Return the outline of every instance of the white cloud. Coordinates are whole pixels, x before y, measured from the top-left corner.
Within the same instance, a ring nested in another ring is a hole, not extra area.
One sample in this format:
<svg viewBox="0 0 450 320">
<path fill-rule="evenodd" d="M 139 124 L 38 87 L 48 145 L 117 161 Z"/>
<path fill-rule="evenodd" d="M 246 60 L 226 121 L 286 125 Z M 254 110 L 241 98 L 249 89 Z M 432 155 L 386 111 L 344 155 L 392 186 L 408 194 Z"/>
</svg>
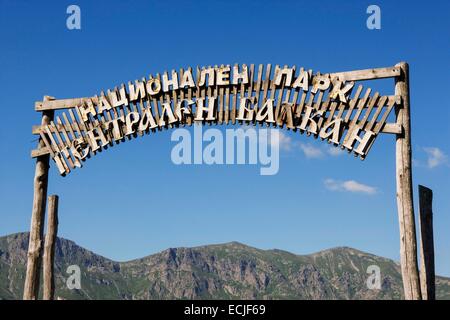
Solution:
<svg viewBox="0 0 450 320">
<path fill-rule="evenodd" d="M 343 154 L 344 154 L 344 150 L 343 150 L 338 146 L 339 147 L 329 146 L 327 149 L 327 153 L 332 156 L 339 156 Z"/>
<path fill-rule="evenodd" d="M 372 195 L 377 193 L 377 189 L 374 187 L 360 183 L 356 181 L 352 180 L 340 181 L 332 179 L 326 179 L 324 183 L 326 188 L 333 191 L 351 192 L 358 193 L 363 193 L 367 194 Z"/>
<path fill-rule="evenodd" d="M 291 150 L 292 146 L 292 138 L 281 131 L 280 130 L 279 139 L 279 145 L 281 150 L 285 150 L 287 151 Z"/>
<path fill-rule="evenodd" d="M 306 144 L 300 143 L 299 146 L 302 151 L 307 158 L 319 158 L 323 157 L 324 154 L 322 150 L 321 149 L 310 144 Z"/>
<path fill-rule="evenodd" d="M 293 144 L 292 138 L 284 133 L 283 131 L 279 130 L 278 131 L 278 135 L 279 139 L 273 139 L 273 137 L 269 139 L 269 142 L 271 146 L 278 144 L 279 150 L 291 151 Z"/>
<path fill-rule="evenodd" d="M 427 165 L 429 169 L 434 168 L 440 165 L 445 164 L 447 163 L 448 159 L 447 155 L 441 150 L 439 148 L 435 147 L 426 147 L 428 148 L 424 148 L 424 150 L 427 154 L 428 158 L 427 159 Z"/>
</svg>

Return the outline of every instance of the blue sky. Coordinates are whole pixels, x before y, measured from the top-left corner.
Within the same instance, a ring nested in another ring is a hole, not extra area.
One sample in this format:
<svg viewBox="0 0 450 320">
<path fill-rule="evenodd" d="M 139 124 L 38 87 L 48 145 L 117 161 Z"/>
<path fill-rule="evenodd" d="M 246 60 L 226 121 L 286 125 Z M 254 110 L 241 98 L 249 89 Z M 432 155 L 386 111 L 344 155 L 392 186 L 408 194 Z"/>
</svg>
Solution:
<svg viewBox="0 0 450 320">
<path fill-rule="evenodd" d="M 450 207 L 449 124 L 449 55 L 450 5 L 448 1 L 425 2 L 397 1 L 307 1 L 160 1 L 75 1 L 41 2 L 0 0 L 0 79 L 2 110 L 0 173 L 0 235 L 29 230 L 34 162 L 28 154 L 37 144 L 30 127 L 40 122 L 40 115 L 34 111 L 34 102 L 47 95 L 63 98 L 90 96 L 134 79 L 181 67 L 241 63 L 265 63 L 295 65 L 323 72 L 329 72 L 389 66 L 403 60 L 410 63 L 414 173 L 414 190 L 421 183 L 434 190 L 434 224 L 437 273 L 450 276 Z M 63 178 L 55 170 L 51 171 L 49 192 L 60 195 L 60 235 L 105 256 L 119 260 L 136 258 L 171 247 L 238 241 L 264 249 L 277 248 L 304 254 L 336 246 L 348 246 L 399 260 L 398 222 L 395 195 L 395 141 L 392 135 L 380 135 L 365 162 L 346 154 L 335 156 L 330 154 L 325 144 L 305 136 L 284 131 L 279 173 L 274 176 L 260 176 L 257 166 L 176 166 L 170 161 L 171 130 L 122 144 L 88 161 L 83 168 Z M 381 7 L 381 30 L 366 29 L 366 9 L 372 3 Z M 68 30 L 66 9 L 72 3 L 81 7 L 81 30 Z M 354 192 L 339 182 L 354 181 L 376 189 L 375 193 Z M 372 86 L 387 94 L 393 93 L 393 80 L 383 80 Z"/>
</svg>

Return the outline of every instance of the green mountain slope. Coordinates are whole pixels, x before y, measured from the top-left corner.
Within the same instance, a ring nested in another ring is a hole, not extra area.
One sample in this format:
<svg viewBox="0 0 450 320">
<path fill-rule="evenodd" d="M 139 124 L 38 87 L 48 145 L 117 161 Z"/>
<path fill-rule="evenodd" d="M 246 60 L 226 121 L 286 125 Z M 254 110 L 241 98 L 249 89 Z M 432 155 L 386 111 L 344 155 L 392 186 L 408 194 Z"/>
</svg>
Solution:
<svg viewBox="0 0 450 320">
<path fill-rule="evenodd" d="M 126 262 L 115 262 L 85 249 L 68 240 L 59 238 L 56 245 L 56 296 L 66 299 L 398 299 L 402 298 L 402 287 L 399 267 L 394 261 L 345 247 L 331 249 L 309 255 L 296 255 L 280 250 L 260 250 L 236 242 L 191 248 L 172 248 L 144 258 Z M 18 299 L 22 297 L 28 242 L 28 233 L 19 233 L 0 238 L 0 299 Z M 371 290 L 367 288 L 366 281 L 369 276 L 366 272 L 368 265 L 376 265 L 381 268 L 381 290 Z M 69 276 L 66 270 L 69 265 L 78 265 L 81 270 L 81 289 L 68 289 L 66 282 Z M 439 299 L 450 299 L 450 279 L 437 277 L 437 294 Z"/>
</svg>

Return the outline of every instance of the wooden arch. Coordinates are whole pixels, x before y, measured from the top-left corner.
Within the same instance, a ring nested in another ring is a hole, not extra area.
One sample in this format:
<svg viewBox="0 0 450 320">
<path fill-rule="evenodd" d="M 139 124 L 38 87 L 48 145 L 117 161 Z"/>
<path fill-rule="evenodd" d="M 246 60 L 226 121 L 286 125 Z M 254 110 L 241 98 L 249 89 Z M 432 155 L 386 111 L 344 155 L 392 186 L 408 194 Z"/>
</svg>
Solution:
<svg viewBox="0 0 450 320">
<path fill-rule="evenodd" d="M 41 101 L 35 103 L 35 110 L 42 113 L 41 124 L 32 128 L 33 134 L 39 135 L 39 147 L 30 153 L 36 160 L 33 207 L 26 279 L 24 291 L 24 299 L 36 299 L 39 286 L 39 270 L 42 253 L 42 241 L 47 191 L 49 158 L 53 159 L 60 174 L 66 175 L 97 153 L 130 139 L 170 128 L 198 123 L 220 124 L 248 124 L 272 126 L 292 130 L 325 140 L 351 152 L 362 159 L 366 157 L 378 135 L 383 133 L 394 134 L 396 138 L 396 173 L 402 274 L 406 299 L 420 299 L 420 289 L 417 262 L 417 251 L 412 192 L 408 64 L 400 63 L 392 67 L 323 74 L 293 66 L 249 65 L 225 65 L 192 69 L 167 72 L 125 84 L 92 97 L 58 100 L 47 96 Z M 356 82 L 384 78 L 395 78 L 395 95 L 383 95 L 364 87 Z M 388 122 L 394 108 L 394 121 Z M 55 110 L 61 113 L 55 116 Z"/>
<path fill-rule="evenodd" d="M 35 151 L 33 155 L 50 154 L 61 174 L 66 175 L 98 152 L 135 137 L 165 129 L 197 123 L 222 124 L 258 124 L 289 129 L 317 137 L 341 147 L 364 159 L 379 133 L 399 133 L 400 128 L 393 123 L 387 123 L 388 117 L 395 105 L 400 105 L 400 96 L 381 95 L 362 85 L 355 85 L 355 81 L 363 79 L 363 72 L 322 74 L 295 67 L 263 65 L 241 65 L 197 68 L 196 74 L 190 68 L 154 76 L 135 81 L 93 97 L 87 98 L 38 102 L 35 107 L 37 111 L 67 109 L 48 124 L 33 128 L 33 133 L 39 134 L 46 148 Z M 372 70 L 371 75 L 380 77 L 400 74 L 399 67 Z"/>
</svg>

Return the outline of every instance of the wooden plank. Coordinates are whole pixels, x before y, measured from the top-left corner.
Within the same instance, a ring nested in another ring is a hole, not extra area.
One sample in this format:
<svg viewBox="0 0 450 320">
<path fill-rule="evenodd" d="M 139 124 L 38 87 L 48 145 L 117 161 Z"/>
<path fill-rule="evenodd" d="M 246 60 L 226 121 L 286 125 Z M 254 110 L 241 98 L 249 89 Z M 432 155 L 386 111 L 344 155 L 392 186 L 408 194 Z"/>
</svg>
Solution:
<svg viewBox="0 0 450 320">
<path fill-rule="evenodd" d="M 69 114 L 72 121 L 72 125 L 74 126 L 75 130 L 79 136 L 84 141 L 82 142 L 87 143 L 87 141 L 83 134 L 82 135 L 82 130 L 78 123 L 78 122 L 71 108 L 69 111 Z M 83 131 L 85 132 L 84 129 Z"/>
<path fill-rule="evenodd" d="M 75 107 L 75 106 L 83 104 L 87 99 L 97 99 L 94 97 L 83 97 L 81 98 L 64 99 L 45 101 L 39 101 L 35 102 L 35 111 L 55 110 L 64 109 L 70 109 Z"/>
<path fill-rule="evenodd" d="M 351 71 L 344 72 L 330 73 L 330 78 L 337 77 L 343 81 L 353 81 L 370 80 L 386 78 L 396 77 L 400 75 L 400 69 L 397 65 L 393 67 L 388 67 L 371 69 L 367 69 Z"/>
<path fill-rule="evenodd" d="M 329 120 L 329 118 L 326 119 L 325 116 L 329 107 L 330 101 L 328 100 L 324 101 L 326 102 L 321 103 L 321 105 L 317 107 L 318 109 L 324 116 L 319 118 L 319 119 L 317 122 L 317 131 L 318 133 L 313 136 L 316 138 L 317 138 L 319 133 L 322 128 L 322 127 L 325 122 L 325 120 Z M 322 99 L 320 96 L 319 98 L 320 102 Z"/>
<path fill-rule="evenodd" d="M 383 133 L 390 134 L 394 134 L 399 135 L 403 134 L 403 127 L 400 125 L 396 123 L 385 123 L 380 132 Z"/>
<path fill-rule="evenodd" d="M 206 98 L 207 94 L 206 96 L 206 83 L 205 81 L 205 85 L 200 88 L 200 96 L 203 100 L 204 98 L 204 106 L 206 106 L 208 102 Z M 201 122 L 202 126 L 205 124 L 205 120 L 204 120 Z M 206 77 L 205 80 L 206 82 Z M 202 118 L 204 118 L 203 116 Z"/>
<path fill-rule="evenodd" d="M 303 90 L 302 95 L 299 105 L 297 107 L 296 113 L 296 117 L 300 118 L 301 114 L 302 115 L 305 104 L 306 99 L 309 91 L 304 91 Z M 308 70 L 308 76 L 310 79 L 311 82 L 312 80 L 312 70 Z"/>
<path fill-rule="evenodd" d="M 285 83 L 283 80 L 280 88 L 279 86 L 279 89 L 275 83 L 275 80 L 282 69 L 282 67 L 276 64 L 275 68 L 275 72 L 274 77 L 272 83 L 273 83 L 272 87 L 275 94 L 274 98 L 276 103 L 275 107 L 274 118 L 275 120 L 274 127 L 278 127 L 278 118 L 279 116 L 282 99 L 284 92 Z M 285 65 L 284 68 L 287 68 L 287 65 Z"/>
<path fill-rule="evenodd" d="M 58 130 L 57 130 L 53 121 L 52 120 L 50 124 L 48 127 L 55 135 L 58 142 L 56 145 L 57 148 L 59 148 L 59 151 L 62 157 L 63 155 L 69 164 L 70 168 L 74 168 L 75 166 L 70 156 L 69 152 L 64 148 L 70 148 L 70 146 L 66 145 L 61 136 Z M 54 142 L 53 138 L 51 136 L 51 140 Z M 58 147 L 61 146 L 63 147 Z"/>
<path fill-rule="evenodd" d="M 223 123 L 224 115 L 224 90 L 225 90 L 223 85 L 221 85 L 218 89 L 219 93 L 217 97 L 218 101 L 218 108 L 219 108 L 218 112 L 218 116 L 217 123 L 221 125 Z M 220 69 L 222 69 L 226 67 L 222 64 L 220 67 Z"/>
<path fill-rule="evenodd" d="M 254 113 L 253 124 L 257 125 L 256 124 L 256 116 L 258 112 L 258 106 L 263 102 L 260 98 L 262 82 L 263 70 L 263 64 L 259 64 L 258 68 L 257 77 L 257 81 L 255 85 L 255 97 L 256 97 L 254 109 Z"/>
<path fill-rule="evenodd" d="M 218 122 L 219 106 L 218 87 L 216 83 L 218 66 L 216 65 L 215 64 L 213 68 L 214 72 L 214 77 L 215 81 L 213 86 L 208 86 L 207 92 L 207 96 L 205 97 L 214 97 L 214 120 L 212 121 L 207 121 L 208 125 L 210 126 L 213 124 L 217 124 Z"/>
<path fill-rule="evenodd" d="M 357 122 L 362 112 L 366 106 L 370 96 L 371 90 L 371 88 L 367 88 L 365 94 L 362 99 L 358 99 L 357 110 L 351 121 L 350 125 L 348 126 L 350 127 L 354 126 Z"/>
<path fill-rule="evenodd" d="M 100 118 L 104 121 L 112 121 L 111 110 L 106 110 L 100 114 Z M 107 133 L 109 142 L 109 146 L 114 146 L 114 138 L 112 133 L 110 130 L 106 130 L 108 131 Z M 107 100 L 103 90 L 101 92 L 101 98 Z M 106 113 L 106 117 L 104 116 Z M 109 103 L 109 100 L 108 101 Z"/>
<path fill-rule="evenodd" d="M 280 109 L 277 119 L 276 117 L 276 122 L 279 127 L 282 128 L 284 127 L 284 123 L 285 121 L 283 120 L 286 116 L 286 126 L 287 130 L 294 129 L 293 122 L 293 112 L 292 107 L 288 104 L 290 104 L 291 86 L 293 80 L 292 80 L 290 85 L 286 88 L 285 83 L 285 81 L 283 81 L 283 85 L 282 87 L 280 100 L 282 100 Z M 295 75 L 295 70 L 296 70 L 295 66 L 293 66 L 293 75 Z M 289 112 L 289 114 L 286 110 L 287 107 L 291 108 Z M 285 65 L 285 69 L 289 66 Z"/>
<path fill-rule="evenodd" d="M 155 120 L 156 124 L 160 123 L 159 122 L 159 117 L 158 102 L 155 96 L 150 97 L 148 94 L 146 98 L 147 102 L 147 107 L 150 107 L 151 109 L 151 113 Z M 157 127 L 153 129 L 150 130 L 153 132 L 158 131 L 162 130 L 161 129 L 158 124 Z M 143 79 L 142 77 L 142 81 L 146 82 L 145 76 Z M 145 104 L 144 99 L 142 102 L 143 106 Z M 149 130 L 146 131 L 149 132 Z"/>
<path fill-rule="evenodd" d="M 31 158 L 36 158 L 45 155 L 50 154 L 50 152 L 49 148 L 45 146 L 45 147 L 40 148 L 36 149 L 33 149 L 30 154 Z"/>
<path fill-rule="evenodd" d="M 41 136 L 46 143 L 47 147 L 48 147 L 52 150 L 55 150 L 58 154 L 62 154 L 62 150 L 64 146 L 62 144 L 58 144 L 55 140 L 52 133 L 49 128 L 50 125 L 44 127 L 45 134 L 44 132 L 41 133 Z M 65 170 L 65 174 L 70 172 L 70 170 L 63 158 L 61 156 L 61 163 Z M 50 141 L 50 145 L 49 146 L 45 135 L 46 133 L 48 138 L 49 136 Z M 53 152 L 51 154 L 54 159 L 55 155 Z"/>
<path fill-rule="evenodd" d="M 204 87 L 199 88 L 201 87 L 199 85 L 201 70 L 203 69 L 200 69 L 197 65 L 196 72 L 196 95 L 195 93 L 197 102 L 202 96 L 202 93 L 204 89 Z M 196 115 L 198 112 L 198 108 L 197 107 L 194 114 L 194 120 L 196 116 Z M 195 123 L 195 122 L 193 119 L 193 123 Z M 206 103 L 204 100 L 204 104 Z"/>
<path fill-rule="evenodd" d="M 193 107 L 192 107 L 191 111 L 191 115 L 187 116 L 186 120 L 186 124 L 189 126 L 191 126 L 193 121 L 194 113 L 195 111 Z M 187 98 L 188 100 L 192 100 L 193 98 L 193 87 L 192 89 L 189 85 L 187 92 Z M 192 76 L 192 68 L 190 67 L 189 66 L 188 70 L 191 74 Z"/>
<path fill-rule="evenodd" d="M 167 95 L 168 101 L 167 101 L 170 105 L 171 103 L 172 112 L 174 113 L 179 99 L 178 94 L 179 91 L 183 91 L 181 90 L 173 90 L 172 88 L 171 94 L 171 98 L 169 93 L 168 97 Z M 179 122 L 174 122 L 176 123 L 170 124 L 170 128 L 177 127 L 179 127 Z M 174 70 L 172 70 L 171 74 L 173 75 L 176 71 Z M 178 84 L 180 80 L 181 79 L 178 79 Z"/>
<path fill-rule="evenodd" d="M 362 91 L 363 87 L 362 85 L 359 85 L 354 96 L 353 97 L 350 101 L 349 103 L 349 107 L 347 110 L 344 120 L 345 123 L 348 123 L 351 117 L 352 113 Z"/>
<path fill-rule="evenodd" d="M 268 91 L 271 85 L 271 64 L 267 64 L 266 67 L 265 78 L 263 84 L 263 92 L 261 102 L 264 103 L 267 98 L 268 92 Z M 261 120 L 260 124 L 261 126 L 266 122 L 262 121 Z M 269 126 L 270 125 L 266 123 L 266 125 L 267 125 Z"/>
<path fill-rule="evenodd" d="M 391 111 L 394 107 L 397 102 L 395 99 L 390 99 L 392 98 L 388 97 L 388 104 L 386 108 L 384 108 L 384 112 L 380 120 L 375 127 L 373 131 L 376 133 L 379 133 L 383 127 L 384 129 L 385 127 L 384 123 L 385 124 L 389 115 Z M 401 132 L 402 131 L 398 132 L 401 133 Z"/>
<path fill-rule="evenodd" d="M 181 118 L 178 120 L 177 127 L 180 126 L 184 127 L 186 123 L 187 117 L 180 111 Z M 186 90 L 183 86 L 183 88 L 180 87 L 179 95 L 180 103 L 185 99 L 185 90 Z M 183 79 L 184 72 L 184 68 L 180 68 L 179 73 L 179 80 L 181 84 L 181 79 Z M 174 104 L 174 112 L 176 117 L 177 117 L 176 114 L 177 106 L 178 105 Z"/>
<path fill-rule="evenodd" d="M 59 199 L 57 195 L 52 195 L 48 197 L 48 208 L 47 231 L 45 237 L 44 251 L 43 260 L 43 300 L 54 300 L 55 285 L 54 274 L 54 268 L 55 264 L 54 260 L 55 252 L 55 247 L 57 235 L 58 223 L 58 201 Z"/>
<path fill-rule="evenodd" d="M 139 114 L 141 118 L 143 114 L 143 106 L 140 102 L 143 100 L 141 99 L 137 100 L 133 101 L 135 102 L 129 102 L 129 103 L 132 107 L 132 111 L 135 112 L 139 113 Z M 143 136 L 145 132 L 142 132 L 138 130 L 136 130 L 136 131 L 133 135 L 134 137 L 138 136 L 136 135 Z M 129 80 L 128 85 L 129 87 L 131 83 L 131 82 Z M 110 140 L 111 142 L 111 139 L 107 139 Z M 137 89 L 137 84 L 136 87 Z M 129 92 L 128 95 L 129 97 Z"/>
<path fill-rule="evenodd" d="M 301 88 L 298 87 L 294 89 L 294 92 L 292 100 L 293 106 L 293 110 L 294 118 L 297 118 L 297 113 L 298 101 L 299 93 L 301 89 Z M 297 76 L 297 77 L 301 75 L 304 70 L 304 68 L 300 68 L 298 72 L 299 72 Z M 296 124 L 298 123 L 294 123 L 294 126 L 298 125 Z M 297 128 L 293 129 L 296 130 L 296 129 Z M 299 120 L 298 118 L 297 120 Z M 297 71 L 297 68 L 296 69 Z"/>
<path fill-rule="evenodd" d="M 420 258 L 421 256 L 420 274 L 421 292 L 423 300 L 435 300 L 435 273 L 434 250 L 433 227 L 433 213 L 432 206 L 433 194 L 432 190 L 419 184 L 418 191 L 419 189 L 419 204 L 420 220 L 419 218 L 421 236 L 420 241 Z"/>
<path fill-rule="evenodd" d="M 388 97 L 384 96 L 382 96 L 378 101 L 378 102 L 375 107 L 376 108 L 375 111 L 371 117 L 370 121 L 367 123 L 364 129 L 367 131 L 369 131 L 367 130 L 373 131 L 373 129 L 379 116 L 385 105 L 388 100 Z"/>
<path fill-rule="evenodd" d="M 216 85 L 212 86 L 210 86 L 208 85 L 206 90 L 205 103 L 206 105 L 206 100 L 209 108 L 209 97 L 212 97 L 216 96 L 212 93 L 215 92 L 216 92 Z M 217 103 L 217 97 L 214 101 L 214 110 L 213 115 L 214 119 L 216 119 L 214 122 L 217 120 L 217 108 L 216 109 Z M 207 123 L 210 127 L 211 126 L 213 121 L 208 121 L 206 120 L 202 122 L 205 124 Z M 208 69 L 211 69 L 212 67 L 213 66 L 208 66 Z M 215 65 L 214 70 L 217 70 L 217 66 L 216 67 Z M 202 98 L 203 96 L 203 91 L 202 93 Z"/>
<path fill-rule="evenodd" d="M 269 87 L 270 94 L 269 99 L 273 99 L 274 102 L 277 102 L 275 97 L 277 93 L 277 91 L 275 81 L 276 78 L 280 68 L 279 65 L 275 65 L 273 78 L 271 80 L 270 78 Z M 278 126 L 277 125 L 276 120 L 277 119 L 276 114 L 276 106 L 275 104 L 274 117 L 274 121 L 276 121 L 272 124 L 268 123 L 265 124 L 270 127 L 271 125 L 274 127 Z"/>
<path fill-rule="evenodd" d="M 245 96 L 245 86 L 244 82 L 240 82 L 242 83 L 239 85 L 237 83 L 236 87 L 238 87 L 239 100 L 236 105 L 240 107 L 241 101 Z M 238 123 L 241 124 L 244 122 L 239 120 L 238 119 Z M 235 114 L 237 112 L 239 111 L 236 111 L 237 107 L 238 108 L 237 106 L 235 109 Z M 246 71 L 248 74 L 248 68 L 246 65 L 247 71 Z M 244 68 L 243 65 L 240 67 Z M 249 76 L 249 80 L 250 82 L 250 78 Z"/>
<path fill-rule="evenodd" d="M 88 131 L 88 130 L 82 121 L 80 123 L 72 110 L 72 109 L 69 110 L 69 114 L 72 120 L 72 125 L 73 123 L 77 131 L 82 138 L 84 143 L 88 144 L 89 146 L 88 137 L 82 134 L 83 131 L 86 135 L 86 131 Z M 90 150 L 88 154 L 88 158 L 89 157 L 91 156 L 91 152 L 94 155 L 96 155 L 97 151 L 94 151 Z M 77 107 L 76 106 L 75 110 L 80 118 L 81 120 L 81 118 L 79 115 L 79 111 Z"/>
<path fill-rule="evenodd" d="M 230 95 L 230 85 L 227 85 L 225 89 L 225 106 L 224 123 L 227 124 L 228 124 L 230 120 L 230 116 L 229 118 L 231 104 Z"/>
<path fill-rule="evenodd" d="M 250 100 L 248 101 L 253 101 L 251 100 L 253 93 L 254 84 L 255 70 L 255 65 L 251 63 L 250 68 L 249 81 L 249 85 L 247 89 L 247 96 Z M 252 123 L 252 121 L 245 121 L 246 124 Z M 256 117 L 256 115 L 253 110 L 253 117 Z M 255 106 L 253 105 L 251 108 L 252 108 Z"/>
</svg>

